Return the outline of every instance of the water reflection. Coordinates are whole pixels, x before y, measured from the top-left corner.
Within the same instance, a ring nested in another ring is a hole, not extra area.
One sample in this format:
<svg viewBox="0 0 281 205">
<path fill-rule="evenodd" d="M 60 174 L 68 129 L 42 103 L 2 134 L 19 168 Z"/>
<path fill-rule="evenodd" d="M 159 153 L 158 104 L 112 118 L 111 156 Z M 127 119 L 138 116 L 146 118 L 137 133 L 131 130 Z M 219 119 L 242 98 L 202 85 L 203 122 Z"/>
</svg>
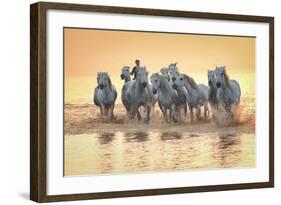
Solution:
<svg viewBox="0 0 281 205">
<path fill-rule="evenodd" d="M 113 133 L 103 133 L 98 136 L 98 137 L 100 144 L 108 144 L 112 142 L 114 138 L 115 134 Z"/>
<path fill-rule="evenodd" d="M 241 152 L 240 140 L 240 136 L 239 135 L 231 134 L 220 134 L 218 137 L 218 141 L 215 146 L 217 147 L 213 148 L 218 151 L 214 152 L 213 153 L 213 158 L 217 159 L 220 167 L 231 167 L 236 165 L 239 163 Z"/>
<path fill-rule="evenodd" d="M 140 142 L 147 141 L 148 139 L 149 134 L 147 132 L 143 132 L 139 131 L 140 132 L 129 132 L 125 133 L 125 138 L 126 142 Z"/>
<path fill-rule="evenodd" d="M 201 169 L 223 168 L 246 167 L 251 167 L 255 166 L 255 137 L 254 133 L 248 134 L 215 133 L 211 134 L 202 134 L 174 132 L 148 132 L 141 131 L 137 132 L 114 132 L 116 133 L 107 132 L 99 134 L 66 135 L 65 140 L 65 175 L 92 175 L 106 173 L 129 173 L 153 171 L 163 171 Z"/>
<path fill-rule="evenodd" d="M 195 137 L 199 137 L 199 135 L 197 134 L 192 134 L 188 135 L 192 138 Z"/>
<path fill-rule="evenodd" d="M 173 140 L 180 139 L 182 138 L 182 134 L 177 132 L 163 132 L 160 137 L 161 137 L 162 140 Z"/>
</svg>

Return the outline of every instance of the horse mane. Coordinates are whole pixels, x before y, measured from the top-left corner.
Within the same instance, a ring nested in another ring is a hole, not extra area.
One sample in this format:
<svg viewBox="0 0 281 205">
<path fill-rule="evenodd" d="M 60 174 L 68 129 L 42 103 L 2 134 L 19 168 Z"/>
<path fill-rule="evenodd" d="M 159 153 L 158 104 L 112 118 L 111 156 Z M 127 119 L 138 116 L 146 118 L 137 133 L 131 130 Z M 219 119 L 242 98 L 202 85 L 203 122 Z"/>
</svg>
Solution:
<svg viewBox="0 0 281 205">
<path fill-rule="evenodd" d="M 160 70 L 161 73 L 166 70 L 168 71 L 169 69 L 164 67 L 163 66 Z"/>
<path fill-rule="evenodd" d="M 198 86 L 196 82 L 195 82 L 193 78 L 185 74 L 183 74 L 184 77 L 188 82 L 191 86 L 192 88 L 197 89 L 197 85 Z"/>
<path fill-rule="evenodd" d="M 226 71 L 226 69 L 224 73 L 224 74 L 227 86 L 228 86 L 231 91 L 233 91 L 232 87 L 230 83 L 230 79 Z"/>
<path fill-rule="evenodd" d="M 158 78 L 159 77 L 161 84 L 162 85 L 164 85 L 166 90 L 170 90 L 171 88 L 169 84 L 169 83 L 165 77 L 157 73 Z"/>
<path fill-rule="evenodd" d="M 171 70 L 171 67 L 173 67 L 178 71 L 177 63 L 172 63 L 168 66 L 168 70 Z"/>
<path fill-rule="evenodd" d="M 112 88 L 112 84 L 110 76 L 108 76 L 108 81 L 110 89 Z"/>
</svg>

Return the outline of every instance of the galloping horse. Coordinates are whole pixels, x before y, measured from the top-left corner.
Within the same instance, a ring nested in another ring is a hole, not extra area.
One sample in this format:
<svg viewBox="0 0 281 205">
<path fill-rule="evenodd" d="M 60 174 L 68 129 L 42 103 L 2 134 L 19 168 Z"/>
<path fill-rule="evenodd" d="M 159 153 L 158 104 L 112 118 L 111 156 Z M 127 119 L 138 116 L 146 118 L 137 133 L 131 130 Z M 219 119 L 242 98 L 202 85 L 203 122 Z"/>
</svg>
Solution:
<svg viewBox="0 0 281 205">
<path fill-rule="evenodd" d="M 179 73 L 177 65 L 177 61 L 176 63 L 171 63 L 168 68 L 169 70 L 170 77 L 172 81 L 175 81 L 175 79 L 178 75 L 179 76 L 180 73 Z"/>
<path fill-rule="evenodd" d="M 189 96 L 188 100 L 188 104 L 191 116 L 191 119 L 192 123 L 194 119 L 193 116 L 193 109 L 197 109 L 197 117 L 199 121 L 201 113 L 200 111 L 202 106 L 204 107 L 204 116 L 206 120 L 209 113 L 208 104 L 209 92 L 209 88 L 203 84 L 197 84 L 192 78 L 185 74 L 181 74 L 176 77 L 176 78 L 173 84 L 173 88 L 177 89 L 183 87 L 187 89 Z"/>
<path fill-rule="evenodd" d="M 127 114 L 129 114 L 130 108 L 130 101 L 129 103 L 125 96 L 126 93 L 128 88 L 129 88 L 134 81 L 131 80 L 130 69 L 130 67 L 126 66 L 125 66 L 121 69 L 121 73 L 120 77 L 123 81 L 124 79 L 124 84 L 122 88 L 121 96 L 121 100 L 127 112 Z"/>
<path fill-rule="evenodd" d="M 112 85 L 111 80 L 107 72 L 99 72 L 97 75 L 97 82 L 98 86 L 95 88 L 94 92 L 94 96 L 93 100 L 95 104 L 96 105 L 100 107 L 100 111 L 102 116 L 109 116 L 112 120 L 114 115 L 113 113 L 114 109 L 114 105 L 117 97 L 117 93 L 114 85 Z"/>
<path fill-rule="evenodd" d="M 233 105 L 237 105 L 240 103 L 241 91 L 239 83 L 235 80 L 230 80 L 229 76 L 227 74 L 225 65 L 221 67 L 216 67 L 215 71 L 216 77 L 216 87 L 218 88 L 217 95 L 217 99 L 219 104 L 223 105 L 226 111 L 229 112 L 231 111 L 231 106 Z"/>
<path fill-rule="evenodd" d="M 185 117 L 187 114 L 187 103 L 189 100 L 189 95 L 187 90 L 184 86 L 182 87 L 173 86 L 174 82 L 176 79 L 180 74 L 179 69 L 178 71 L 177 63 L 171 63 L 168 68 L 169 70 L 170 77 L 171 79 L 169 83 L 170 83 L 171 87 L 172 87 L 177 91 L 179 97 L 178 100 L 178 105 L 185 110 L 184 111 Z"/>
<path fill-rule="evenodd" d="M 212 109 L 213 108 L 217 108 L 218 104 L 217 95 L 217 90 L 218 90 L 216 86 L 216 78 L 215 71 L 209 70 L 208 71 L 208 82 L 210 90 L 209 97 L 209 103 Z"/>
<path fill-rule="evenodd" d="M 151 77 L 152 90 L 153 94 L 158 94 L 158 104 L 163 114 L 164 118 L 166 122 L 176 121 L 176 109 L 178 97 L 178 95 L 176 91 L 172 89 L 167 79 L 163 76 L 157 73 L 153 73 Z M 168 113 L 167 113 L 169 110 L 169 116 Z"/>
<path fill-rule="evenodd" d="M 133 119 L 137 113 L 137 116 L 138 120 L 141 120 L 141 116 L 139 110 L 139 109 L 142 105 L 145 108 L 146 112 L 146 117 L 144 120 L 147 124 L 150 120 L 150 114 L 151 108 L 153 101 L 153 94 L 152 94 L 150 86 L 148 82 L 148 72 L 147 72 L 145 67 L 138 67 L 136 75 L 136 80 L 131 83 L 127 89 L 125 93 L 125 97 L 126 101 L 130 104 L 129 118 Z"/>
</svg>

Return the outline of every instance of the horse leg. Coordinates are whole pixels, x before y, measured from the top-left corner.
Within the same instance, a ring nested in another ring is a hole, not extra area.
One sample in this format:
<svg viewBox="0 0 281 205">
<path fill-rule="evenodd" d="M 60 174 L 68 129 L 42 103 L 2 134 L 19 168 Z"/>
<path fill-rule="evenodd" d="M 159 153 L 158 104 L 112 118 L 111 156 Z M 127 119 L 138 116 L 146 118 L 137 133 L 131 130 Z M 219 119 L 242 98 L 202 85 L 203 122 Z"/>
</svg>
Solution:
<svg viewBox="0 0 281 205">
<path fill-rule="evenodd" d="M 187 115 L 187 105 L 188 104 L 184 103 L 184 112 L 185 118 Z"/>
<path fill-rule="evenodd" d="M 160 103 L 158 103 L 160 109 L 162 113 L 164 112 L 162 107 Z"/>
<path fill-rule="evenodd" d="M 202 120 L 201 119 L 201 107 L 199 104 L 197 107 L 197 114 L 196 112 L 197 116 L 198 121 Z"/>
<path fill-rule="evenodd" d="M 135 117 L 136 113 L 140 113 L 139 112 L 136 106 L 132 105 L 130 108 L 129 115 L 128 113 L 129 119 L 133 119 Z"/>
<path fill-rule="evenodd" d="M 204 106 L 204 117 L 206 121 L 209 113 L 208 104 L 205 103 Z"/>
<path fill-rule="evenodd" d="M 144 120 L 145 123 L 149 123 L 150 119 L 150 113 L 151 109 L 150 105 L 146 105 L 147 116 Z"/>
<path fill-rule="evenodd" d="M 175 107 L 175 108 L 174 122 L 181 122 L 181 114 L 183 107 L 184 109 L 183 104 L 180 105 Z"/>
<path fill-rule="evenodd" d="M 162 110 L 163 115 L 165 122 L 169 123 L 167 122 L 169 122 L 167 113 L 167 109 L 165 108 L 161 108 L 163 109 L 159 108 Z"/>
<path fill-rule="evenodd" d="M 100 113 L 102 117 L 103 115 L 103 111 L 102 106 L 99 106 L 100 110 Z"/>
<path fill-rule="evenodd" d="M 186 116 L 186 112 L 185 114 L 186 109 L 186 105 L 185 104 L 181 104 L 179 108 L 180 108 L 179 111 L 179 120 L 181 123 L 182 115 L 182 109 L 184 113 L 184 116 Z"/>
<path fill-rule="evenodd" d="M 226 104 L 225 106 L 225 110 L 228 112 L 231 112 L 231 105 L 230 104 Z"/>
<path fill-rule="evenodd" d="M 105 108 L 103 104 L 102 103 L 100 107 L 101 113 L 102 118 L 106 113 Z"/>
<path fill-rule="evenodd" d="M 193 107 L 190 107 L 190 115 L 191 123 L 193 123 L 194 119 L 193 111 Z"/>
<path fill-rule="evenodd" d="M 174 105 L 173 104 L 170 110 L 170 120 L 174 122 L 174 123 L 178 122 L 177 116 L 178 112 L 177 114 L 178 111 L 178 107 L 177 107 Z"/>
<path fill-rule="evenodd" d="M 138 109 L 137 112 L 137 118 L 140 122 L 141 118 L 141 115 Z"/>
<path fill-rule="evenodd" d="M 114 112 L 113 114 L 114 108 L 114 104 L 113 104 L 110 109 L 110 119 L 113 120 L 114 116 Z"/>
<path fill-rule="evenodd" d="M 168 118 L 169 122 L 172 122 L 173 115 L 172 108 L 170 108 L 169 111 L 169 120 Z"/>
</svg>

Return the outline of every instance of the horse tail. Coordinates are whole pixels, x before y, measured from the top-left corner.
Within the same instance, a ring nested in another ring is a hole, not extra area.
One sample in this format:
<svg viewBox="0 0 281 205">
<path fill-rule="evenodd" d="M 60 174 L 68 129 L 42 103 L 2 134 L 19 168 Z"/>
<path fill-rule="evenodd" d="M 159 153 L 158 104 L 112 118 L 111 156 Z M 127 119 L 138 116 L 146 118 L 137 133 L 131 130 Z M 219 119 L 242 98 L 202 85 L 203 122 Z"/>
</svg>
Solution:
<svg viewBox="0 0 281 205">
<path fill-rule="evenodd" d="M 230 90 L 233 92 L 233 90 L 232 86 L 230 82 L 230 79 L 227 73 L 226 74 L 226 70 L 224 75 L 225 77 L 226 83 Z"/>
</svg>

